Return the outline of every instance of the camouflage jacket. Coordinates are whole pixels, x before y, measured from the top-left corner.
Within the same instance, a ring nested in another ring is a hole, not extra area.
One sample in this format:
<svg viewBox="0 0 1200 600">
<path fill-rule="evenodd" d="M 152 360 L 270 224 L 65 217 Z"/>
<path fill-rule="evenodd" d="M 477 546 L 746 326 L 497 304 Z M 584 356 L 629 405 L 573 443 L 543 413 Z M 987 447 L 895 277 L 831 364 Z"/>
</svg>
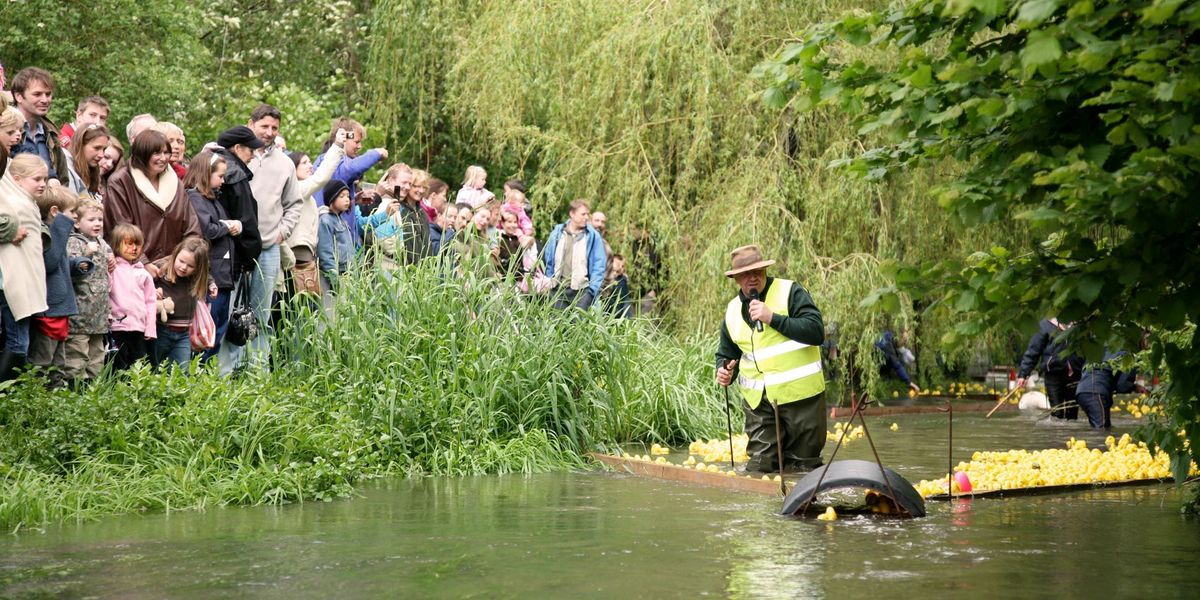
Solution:
<svg viewBox="0 0 1200 600">
<path fill-rule="evenodd" d="M 78 313 L 69 317 L 69 330 L 71 334 L 81 334 L 94 335 L 109 333 L 109 320 L 110 312 L 108 259 L 114 256 L 111 247 L 102 239 L 91 239 L 75 231 L 70 236 L 67 243 L 67 252 L 69 257 L 87 256 L 87 243 L 97 242 L 102 250 L 91 258 L 95 267 L 85 275 L 74 279 L 73 283 L 78 309 Z"/>
</svg>

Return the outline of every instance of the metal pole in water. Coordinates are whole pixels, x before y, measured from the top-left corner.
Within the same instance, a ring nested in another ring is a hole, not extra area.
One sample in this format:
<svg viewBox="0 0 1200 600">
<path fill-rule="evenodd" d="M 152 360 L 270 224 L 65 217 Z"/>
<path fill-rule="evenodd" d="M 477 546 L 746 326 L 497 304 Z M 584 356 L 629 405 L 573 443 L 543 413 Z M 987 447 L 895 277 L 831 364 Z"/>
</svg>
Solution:
<svg viewBox="0 0 1200 600">
<path fill-rule="evenodd" d="M 953 412 L 951 400 L 947 398 L 948 428 L 948 471 L 947 492 L 951 502 L 953 499 L 952 489 L 953 479 Z"/>
</svg>

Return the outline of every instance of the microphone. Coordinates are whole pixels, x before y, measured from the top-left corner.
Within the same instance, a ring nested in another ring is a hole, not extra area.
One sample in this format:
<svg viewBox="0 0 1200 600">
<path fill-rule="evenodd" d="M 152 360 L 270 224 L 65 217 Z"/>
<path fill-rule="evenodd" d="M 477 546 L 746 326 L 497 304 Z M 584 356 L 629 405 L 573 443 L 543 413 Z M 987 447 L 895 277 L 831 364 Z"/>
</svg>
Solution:
<svg viewBox="0 0 1200 600">
<path fill-rule="evenodd" d="M 763 332 L 763 325 L 761 321 L 757 320 L 752 320 L 752 326 L 755 332 Z M 753 288 L 750 292 L 749 296 L 751 300 L 760 300 L 759 290 Z"/>
</svg>

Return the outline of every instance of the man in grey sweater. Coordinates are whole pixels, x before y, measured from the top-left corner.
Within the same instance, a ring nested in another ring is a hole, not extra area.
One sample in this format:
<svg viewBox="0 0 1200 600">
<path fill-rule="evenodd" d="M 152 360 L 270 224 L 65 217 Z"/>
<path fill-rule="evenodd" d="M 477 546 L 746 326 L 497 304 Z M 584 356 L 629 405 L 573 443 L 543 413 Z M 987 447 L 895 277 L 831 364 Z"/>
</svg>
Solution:
<svg viewBox="0 0 1200 600">
<path fill-rule="evenodd" d="M 259 325 L 259 335 L 248 343 L 245 349 L 250 356 L 236 356 L 239 352 L 233 351 L 235 367 L 248 360 L 251 366 L 258 368 L 268 368 L 273 332 L 270 326 L 270 312 L 273 294 L 280 271 L 280 244 L 289 237 L 300 219 L 301 202 L 294 164 L 282 149 L 274 145 L 281 122 L 281 114 L 277 108 L 267 104 L 261 104 L 252 111 L 248 125 L 264 144 L 247 164 L 253 175 L 250 186 L 258 206 L 258 227 L 262 242 L 262 250 L 258 259 L 258 266 L 251 281 L 250 300 Z"/>
</svg>

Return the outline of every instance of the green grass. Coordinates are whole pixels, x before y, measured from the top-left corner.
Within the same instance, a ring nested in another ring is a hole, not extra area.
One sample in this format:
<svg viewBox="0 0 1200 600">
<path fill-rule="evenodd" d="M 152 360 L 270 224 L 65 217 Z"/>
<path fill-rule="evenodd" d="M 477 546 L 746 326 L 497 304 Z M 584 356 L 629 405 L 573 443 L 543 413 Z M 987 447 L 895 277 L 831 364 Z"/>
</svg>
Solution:
<svg viewBox="0 0 1200 600">
<path fill-rule="evenodd" d="M 45 391 L 35 374 L 0 387 L 0 527 L 11 530 L 62 520 L 144 510 L 202 509 L 208 506 L 326 500 L 352 495 L 354 483 L 366 477 L 525 473 L 582 467 L 584 453 L 634 441 L 676 443 L 723 430 L 723 413 L 709 367 L 712 339 L 681 343 L 662 334 L 646 321 L 614 321 L 598 313 L 556 312 L 544 302 L 520 298 L 485 279 L 443 284 L 434 269 L 411 271 L 388 281 L 373 271 L 346 279 L 335 320 L 322 325 L 297 304 L 288 313 L 301 316 L 277 331 L 278 365 L 274 371 L 225 380 L 208 369 L 191 376 L 154 372 L 143 366 L 117 377 L 106 377 L 82 392 Z"/>
</svg>

